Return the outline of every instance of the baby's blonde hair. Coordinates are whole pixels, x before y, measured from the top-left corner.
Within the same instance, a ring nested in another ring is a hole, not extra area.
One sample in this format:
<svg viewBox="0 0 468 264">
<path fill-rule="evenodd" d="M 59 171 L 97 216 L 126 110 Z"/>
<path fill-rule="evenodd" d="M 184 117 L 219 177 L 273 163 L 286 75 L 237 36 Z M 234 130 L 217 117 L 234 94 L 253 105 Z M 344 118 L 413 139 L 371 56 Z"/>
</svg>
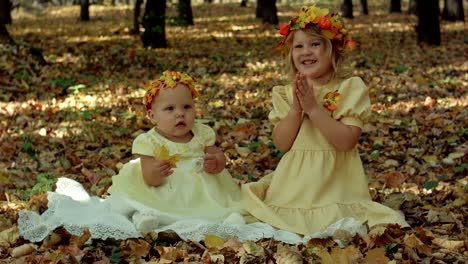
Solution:
<svg viewBox="0 0 468 264">
<path fill-rule="evenodd" d="M 332 79 L 338 78 L 343 79 L 351 76 L 352 72 L 351 68 L 348 62 L 343 49 L 339 49 L 333 41 L 323 35 L 320 28 L 312 24 L 306 26 L 302 31 L 312 37 L 319 38 L 325 45 L 325 50 L 327 51 L 332 63 L 333 72 Z M 294 79 L 298 71 L 294 64 L 292 53 L 292 48 L 294 36 L 297 30 L 291 32 L 287 37 L 284 43 L 284 49 L 286 56 L 285 65 L 286 63 L 286 68 L 289 72 L 292 78 Z"/>
</svg>

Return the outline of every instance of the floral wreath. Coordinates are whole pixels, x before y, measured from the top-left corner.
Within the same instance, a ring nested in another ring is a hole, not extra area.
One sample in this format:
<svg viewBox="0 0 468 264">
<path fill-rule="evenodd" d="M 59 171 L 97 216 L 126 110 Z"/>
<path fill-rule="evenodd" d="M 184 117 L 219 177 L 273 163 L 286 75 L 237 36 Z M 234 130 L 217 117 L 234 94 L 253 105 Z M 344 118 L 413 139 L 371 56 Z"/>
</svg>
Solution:
<svg viewBox="0 0 468 264">
<path fill-rule="evenodd" d="M 191 92 L 193 98 L 197 97 L 197 91 L 195 90 L 196 80 L 192 77 L 187 74 L 182 72 L 172 71 L 167 70 L 162 73 L 158 80 L 151 81 L 144 87 L 146 92 L 143 100 L 144 105 L 146 110 L 151 110 L 151 104 L 154 99 L 157 95 L 161 89 L 165 89 L 174 88 L 179 84 L 187 86 Z"/>
<path fill-rule="evenodd" d="M 304 6 L 300 9 L 299 14 L 290 20 L 288 24 L 281 24 L 280 27 L 279 32 L 284 38 L 278 43 L 277 48 L 280 52 L 284 54 L 285 50 L 284 51 L 285 42 L 291 31 L 304 29 L 308 25 L 312 24 L 320 28 L 320 33 L 324 36 L 332 41 L 340 51 L 350 52 L 356 48 L 356 41 L 352 40 L 347 31 L 344 27 L 344 23 L 339 14 L 331 13 L 329 9 L 316 7 L 315 4 L 308 7 Z"/>
</svg>

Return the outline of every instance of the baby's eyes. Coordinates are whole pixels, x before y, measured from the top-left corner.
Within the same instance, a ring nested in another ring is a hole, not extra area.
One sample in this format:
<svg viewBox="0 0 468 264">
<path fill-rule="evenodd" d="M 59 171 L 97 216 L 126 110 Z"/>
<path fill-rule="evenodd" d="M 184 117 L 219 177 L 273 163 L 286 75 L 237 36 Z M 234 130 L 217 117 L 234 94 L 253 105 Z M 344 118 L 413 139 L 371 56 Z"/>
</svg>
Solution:
<svg viewBox="0 0 468 264">
<path fill-rule="evenodd" d="M 174 107 L 173 106 L 169 106 L 165 108 L 164 109 L 164 110 L 169 111 L 175 110 L 174 109 Z"/>
<path fill-rule="evenodd" d="M 192 107 L 192 105 L 186 105 L 185 104 L 184 109 L 191 109 Z"/>
</svg>

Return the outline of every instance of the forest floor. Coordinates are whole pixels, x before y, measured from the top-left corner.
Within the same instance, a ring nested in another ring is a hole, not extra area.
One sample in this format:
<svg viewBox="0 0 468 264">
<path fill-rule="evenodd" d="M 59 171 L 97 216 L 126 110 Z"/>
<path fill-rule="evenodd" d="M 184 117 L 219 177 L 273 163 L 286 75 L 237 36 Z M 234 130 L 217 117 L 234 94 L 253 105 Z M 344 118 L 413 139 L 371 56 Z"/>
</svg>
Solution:
<svg viewBox="0 0 468 264">
<path fill-rule="evenodd" d="M 240 184 L 257 180 L 275 169 L 282 154 L 272 145 L 268 114 L 271 108 L 271 87 L 288 82 L 275 46 L 279 39 L 277 27 L 265 25 L 256 20 L 254 6 L 242 8 L 237 4 L 202 4 L 193 6 L 195 26 L 181 27 L 176 25 L 174 6 L 168 5 L 167 49 L 144 49 L 139 37 L 131 34 L 133 9 L 128 6 L 90 6 L 91 22 L 80 22 L 78 6 L 53 6 L 33 11 L 15 10 L 8 29 L 19 46 L 0 45 L 0 263 L 200 263 L 327 263 L 466 263 L 468 258 L 467 219 L 468 96 L 467 91 L 468 75 L 466 27 L 463 22 L 441 22 L 442 45 L 436 47 L 417 45 L 414 27 L 418 19 L 405 13 L 387 14 L 387 1 L 369 1 L 370 16 L 357 15 L 345 22 L 359 45 L 351 58 L 355 75 L 360 76 L 370 88 L 373 112 L 370 122 L 365 126 L 359 147 L 373 199 L 404 213 L 411 228 L 404 229 L 394 225 L 372 227 L 368 234 L 345 238 L 349 245 L 342 249 L 331 238 L 310 240 L 307 244 L 289 245 L 270 239 L 241 243 L 234 238 L 228 241 L 185 241 L 169 236 L 151 234 L 140 239 L 95 241 L 86 245 L 87 234 L 76 238 L 59 227 L 45 242 L 32 243 L 19 236 L 17 221 L 19 210 L 26 209 L 41 212 L 47 209 L 47 191 L 53 190 L 58 177 L 66 177 L 79 181 L 91 194 L 104 197 L 112 176 L 131 158 L 131 146 L 136 134 L 151 128 L 142 111 L 142 85 L 166 69 L 185 71 L 196 77 L 203 88 L 198 99 L 198 117 L 216 130 L 218 143 L 226 153 L 229 171 Z M 278 4 L 280 22 L 286 22 L 300 6 Z M 42 51 L 46 63 L 41 65 L 31 51 Z"/>
</svg>

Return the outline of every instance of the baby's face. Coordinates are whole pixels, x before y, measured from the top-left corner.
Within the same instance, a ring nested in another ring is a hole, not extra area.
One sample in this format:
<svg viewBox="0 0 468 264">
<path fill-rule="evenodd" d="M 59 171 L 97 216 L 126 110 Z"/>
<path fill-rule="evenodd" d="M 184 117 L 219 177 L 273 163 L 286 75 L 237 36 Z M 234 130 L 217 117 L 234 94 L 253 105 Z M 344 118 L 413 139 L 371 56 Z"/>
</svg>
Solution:
<svg viewBox="0 0 468 264">
<path fill-rule="evenodd" d="M 191 91 L 184 85 L 178 84 L 175 88 L 161 89 L 158 94 L 154 99 L 152 103 L 151 108 L 148 112 L 148 117 L 156 127 L 157 131 L 163 136 L 175 142 L 188 142 L 192 137 L 191 130 L 194 124 L 196 112 L 195 114 L 194 102 Z"/>
</svg>

